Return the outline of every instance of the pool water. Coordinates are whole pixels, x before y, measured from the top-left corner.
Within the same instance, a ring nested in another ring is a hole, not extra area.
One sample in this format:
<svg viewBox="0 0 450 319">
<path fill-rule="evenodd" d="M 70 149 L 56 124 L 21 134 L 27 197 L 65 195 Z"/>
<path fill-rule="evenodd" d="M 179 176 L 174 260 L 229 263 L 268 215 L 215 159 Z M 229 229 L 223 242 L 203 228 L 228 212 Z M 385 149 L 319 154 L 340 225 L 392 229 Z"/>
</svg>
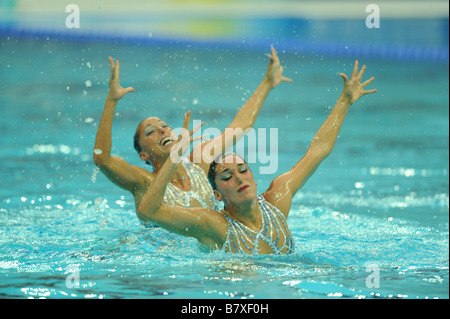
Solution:
<svg viewBox="0 0 450 319">
<path fill-rule="evenodd" d="M 205 121 L 205 126 L 223 129 L 261 81 L 267 65 L 266 51 L 209 46 L 91 42 L 66 41 L 49 38 L 5 37 L 0 38 L 0 103 L 2 111 L 0 149 L 0 296 L 8 298 L 248 298 L 287 299 L 310 298 L 448 298 L 449 294 L 449 127 L 448 62 L 406 61 L 376 58 L 361 59 L 368 67 L 365 77 L 376 76 L 376 81 L 371 86 L 379 92 L 363 99 L 351 107 L 334 150 L 294 199 L 288 222 L 296 243 L 296 253 L 286 256 L 245 256 L 204 251 L 194 240 L 167 233 L 160 229 L 143 229 L 135 215 L 132 197 L 115 186 L 96 170 L 92 160 L 93 143 L 107 92 L 109 72 L 108 55 L 121 60 L 121 85 L 134 87 L 137 91 L 119 102 L 113 130 L 113 152 L 135 165 L 143 165 L 132 147 L 132 137 L 138 123 L 145 117 L 156 116 L 166 119 L 172 127 L 180 127 L 182 114 L 190 108 L 194 119 Z M 286 171 L 305 153 L 310 141 L 340 94 L 343 83 L 337 72 L 351 73 L 354 57 L 312 55 L 280 50 L 286 76 L 293 78 L 293 84 L 283 83 L 270 94 L 254 127 L 278 128 L 278 173 Z M 258 163 L 251 164 L 261 193 L 268 187 L 273 176 L 258 173 Z"/>
</svg>

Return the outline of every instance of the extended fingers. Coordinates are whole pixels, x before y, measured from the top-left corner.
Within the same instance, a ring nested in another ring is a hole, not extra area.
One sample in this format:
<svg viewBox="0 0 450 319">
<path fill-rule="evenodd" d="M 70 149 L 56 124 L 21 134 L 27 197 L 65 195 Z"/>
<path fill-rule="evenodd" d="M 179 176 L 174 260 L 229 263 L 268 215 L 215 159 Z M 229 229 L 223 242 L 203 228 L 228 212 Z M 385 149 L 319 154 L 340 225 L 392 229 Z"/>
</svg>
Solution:
<svg viewBox="0 0 450 319">
<path fill-rule="evenodd" d="M 184 115 L 183 130 L 184 128 L 187 132 L 189 128 L 189 126 L 191 115 L 191 111 L 187 111 L 189 112 Z M 190 136 L 191 136 L 200 129 L 201 126 L 203 126 L 204 122 L 201 122 L 195 127 L 191 130 L 189 132 Z"/>
<path fill-rule="evenodd" d="M 207 136 L 205 135 L 197 137 L 191 137 L 191 142 L 201 140 L 205 138 Z"/>
<path fill-rule="evenodd" d="M 191 143 L 194 141 L 203 139 L 206 136 L 194 137 L 193 136 L 200 128 L 200 127 L 204 125 L 204 122 L 199 123 L 198 125 L 189 131 L 189 126 L 191 115 L 191 111 L 188 111 L 188 112 L 184 114 L 184 119 L 182 129 L 178 138 L 179 140 L 186 139 L 189 137 L 191 138 L 189 139 Z"/>
<path fill-rule="evenodd" d="M 373 77 L 361 84 L 361 87 L 365 87 L 371 83 L 375 80 L 375 77 Z M 370 94 L 377 92 L 377 89 L 372 89 L 370 90 L 365 90 L 363 91 L 363 95 Z"/>
<path fill-rule="evenodd" d="M 375 93 L 377 92 L 377 89 L 373 89 L 369 90 L 365 90 L 363 91 L 363 95 L 365 95 Z"/>
<path fill-rule="evenodd" d="M 120 70 L 120 65 L 119 60 L 116 60 L 116 64 L 115 71 L 116 75 L 119 76 Z"/>
<path fill-rule="evenodd" d="M 360 82 L 363 76 L 366 69 L 366 65 L 363 65 L 363 66 L 359 72 L 358 71 L 359 67 L 359 63 L 357 59 L 355 62 L 355 65 L 352 73 L 351 80 L 356 79 Z M 373 77 L 372 79 L 371 79 L 367 81 L 362 84 L 363 87 L 371 83 L 374 79 Z M 348 81 L 348 77 L 345 74 L 341 73 L 339 75 L 344 78 L 344 81 Z"/>
<path fill-rule="evenodd" d="M 360 82 L 362 78 L 366 69 L 366 65 L 363 65 L 363 66 L 360 71 L 357 78 L 358 78 L 358 79 Z"/>
<path fill-rule="evenodd" d="M 115 65 L 114 61 L 112 57 L 109 57 L 110 66 L 111 70 L 111 79 L 115 79 L 114 78 L 119 75 L 120 67 L 119 61 L 117 59 Z"/>
<path fill-rule="evenodd" d="M 365 87 L 374 81 L 376 79 L 373 77 L 361 84 L 362 87 Z"/>
<path fill-rule="evenodd" d="M 342 73 L 339 73 L 339 75 L 343 78 L 344 82 L 344 84 L 348 82 L 348 78 L 346 74 Z"/>
<path fill-rule="evenodd" d="M 371 90 L 363 91 L 364 96 L 365 95 L 370 94 L 377 92 L 377 89 L 373 89 Z"/>
<path fill-rule="evenodd" d="M 375 77 L 373 77 L 363 83 L 361 86 L 364 88 L 365 87 L 371 83 L 375 80 Z M 364 90 L 363 93 L 364 95 L 369 94 L 371 94 L 377 92 L 377 89 L 373 89 L 369 90 Z"/>
<path fill-rule="evenodd" d="M 275 49 L 272 45 L 271 47 L 271 50 L 272 56 L 274 59 L 278 59 L 278 57 Z"/>
<path fill-rule="evenodd" d="M 203 126 L 204 122 L 199 123 L 196 127 L 194 127 L 191 131 L 190 129 L 190 134 L 191 136 L 200 129 L 201 126 Z"/>
<path fill-rule="evenodd" d="M 189 126 L 190 118 L 191 115 L 191 111 L 188 111 L 188 112 L 184 114 L 184 118 L 182 128 L 186 130 L 188 130 Z"/>
<path fill-rule="evenodd" d="M 115 67 L 114 62 L 112 57 L 110 55 L 109 59 L 111 74 L 111 79 L 113 78 L 114 74 Z"/>
<path fill-rule="evenodd" d="M 188 112 L 184 114 L 184 118 L 182 127 L 182 131 L 187 132 L 192 136 L 204 123 L 204 122 L 199 123 L 196 127 L 189 131 L 189 126 L 191 115 L 191 111 L 188 111 Z"/>
<path fill-rule="evenodd" d="M 276 52 L 275 48 L 272 45 L 271 48 L 271 54 L 268 54 L 268 55 L 271 60 L 271 62 L 276 63 L 280 64 L 279 63 L 279 59 Z"/>
<path fill-rule="evenodd" d="M 135 92 L 135 89 L 133 87 L 129 87 L 125 89 L 125 94 L 132 92 Z"/>
<path fill-rule="evenodd" d="M 355 62 L 355 64 L 351 78 L 353 78 L 357 76 L 358 73 L 359 63 L 357 59 Z"/>
</svg>

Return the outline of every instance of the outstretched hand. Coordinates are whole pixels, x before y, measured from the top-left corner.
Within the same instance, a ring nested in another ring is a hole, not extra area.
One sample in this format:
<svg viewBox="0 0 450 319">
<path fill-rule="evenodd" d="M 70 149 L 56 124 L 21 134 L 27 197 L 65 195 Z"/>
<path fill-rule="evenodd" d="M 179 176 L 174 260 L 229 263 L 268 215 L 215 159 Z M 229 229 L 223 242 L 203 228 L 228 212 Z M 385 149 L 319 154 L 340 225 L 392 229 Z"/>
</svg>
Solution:
<svg viewBox="0 0 450 319">
<path fill-rule="evenodd" d="M 350 81 L 346 74 L 342 73 L 338 74 L 344 79 L 344 84 L 343 97 L 347 99 L 351 105 L 358 100 L 361 96 L 377 92 L 377 89 L 367 90 L 363 90 L 367 85 L 374 81 L 375 78 L 373 77 L 361 84 L 362 77 L 367 67 L 364 64 L 360 71 L 358 74 L 359 63 L 356 59 L 353 72 Z"/>
<path fill-rule="evenodd" d="M 120 84 L 119 80 L 120 66 L 119 62 L 117 59 L 115 65 L 112 57 L 109 57 L 110 64 L 111 70 L 111 75 L 109 83 L 109 97 L 117 101 L 130 92 L 135 92 L 134 88 L 130 87 L 126 88 L 123 88 Z"/>
<path fill-rule="evenodd" d="M 274 48 L 275 47 L 271 47 L 272 54 L 268 55 L 270 59 L 270 61 L 267 70 L 266 76 L 270 82 L 272 88 L 275 88 L 279 83 L 284 82 L 292 82 L 292 79 L 284 77 L 282 74 L 283 74 L 284 68 L 280 65 L 280 61 Z"/>
<path fill-rule="evenodd" d="M 191 115 L 191 111 L 187 111 L 189 112 L 184 114 L 184 118 L 182 128 L 176 144 L 171 148 L 170 155 L 171 159 L 173 163 L 179 163 L 183 155 L 189 150 L 190 144 L 194 141 L 200 140 L 206 136 L 192 137 L 194 133 L 198 131 L 198 129 L 205 123 L 202 122 L 196 126 L 196 127 L 189 131 L 189 124 Z M 173 136 L 174 140 L 177 139 Z"/>
</svg>

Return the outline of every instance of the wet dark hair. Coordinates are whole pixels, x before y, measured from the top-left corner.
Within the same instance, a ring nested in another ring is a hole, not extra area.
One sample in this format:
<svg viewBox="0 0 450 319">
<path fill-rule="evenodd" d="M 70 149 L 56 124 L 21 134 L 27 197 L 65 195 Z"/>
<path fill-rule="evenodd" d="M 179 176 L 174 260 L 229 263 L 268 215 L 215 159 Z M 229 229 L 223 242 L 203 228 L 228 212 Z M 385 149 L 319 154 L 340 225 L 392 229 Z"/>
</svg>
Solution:
<svg viewBox="0 0 450 319">
<path fill-rule="evenodd" d="M 136 131 L 133 138 L 133 142 L 134 148 L 137 152 L 139 155 L 142 150 L 141 146 L 140 145 L 140 136 L 139 129 L 143 121 L 141 121 L 137 127 Z M 146 164 L 151 165 L 152 165 L 150 161 L 146 161 Z"/>
<path fill-rule="evenodd" d="M 212 161 L 209 167 L 208 173 L 207 176 L 209 182 L 213 190 L 216 190 L 217 186 L 215 180 L 217 174 L 216 173 L 216 165 L 221 162 L 222 159 L 229 155 L 237 156 L 240 158 L 247 164 L 247 163 L 244 158 L 237 154 L 233 152 L 223 152 L 223 153 L 216 157 L 214 161 Z"/>
<path fill-rule="evenodd" d="M 140 138 L 139 129 L 140 124 L 136 130 L 133 140 L 134 148 L 138 153 L 139 154 L 142 150 L 142 149 L 139 142 Z"/>
</svg>

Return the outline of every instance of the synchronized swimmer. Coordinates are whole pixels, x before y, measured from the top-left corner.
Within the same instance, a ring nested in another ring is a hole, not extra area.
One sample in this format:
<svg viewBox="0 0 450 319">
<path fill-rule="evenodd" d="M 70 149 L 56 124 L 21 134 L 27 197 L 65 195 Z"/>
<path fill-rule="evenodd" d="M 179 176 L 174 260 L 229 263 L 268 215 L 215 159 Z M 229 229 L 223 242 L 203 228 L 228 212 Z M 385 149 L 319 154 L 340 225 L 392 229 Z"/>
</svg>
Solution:
<svg viewBox="0 0 450 319">
<path fill-rule="evenodd" d="M 274 178 L 269 187 L 264 193 L 258 195 L 254 178 L 248 165 L 243 158 L 233 153 L 223 153 L 225 149 L 237 141 L 225 141 L 223 134 L 217 138 L 200 143 L 197 147 L 201 147 L 208 143 L 221 143 L 222 154 L 216 154 L 215 160 L 198 165 L 182 161 L 182 151 L 195 139 L 191 136 L 198 130 L 199 126 L 193 129 L 186 135 L 176 138 L 165 122 L 156 118 L 150 118 L 141 122 L 136 133 L 135 144 L 142 160 L 151 161 L 156 173 L 151 173 L 141 168 L 132 166 L 121 159 L 110 155 L 112 118 L 118 100 L 134 88 L 121 88 L 118 77 L 119 66 L 110 59 L 111 65 L 110 91 L 98 131 L 95 148 L 102 150 L 101 154 L 94 154 L 95 162 L 110 180 L 121 187 L 130 191 L 134 195 L 137 214 L 141 220 L 155 223 L 169 231 L 194 238 L 212 250 L 218 249 L 228 252 L 254 254 L 286 254 L 294 252 L 294 243 L 287 221 L 293 197 L 333 149 L 339 132 L 350 106 L 363 96 L 377 91 L 363 89 L 375 79 L 373 77 L 361 84 L 366 67 L 359 68 L 357 60 L 349 80 L 346 74 L 341 73 L 344 83 L 343 91 L 336 104 L 325 121 L 315 135 L 305 155 L 288 171 Z M 291 81 L 282 75 L 283 69 L 279 64 L 279 60 L 273 48 L 268 70 L 265 78 L 252 97 L 239 111 L 230 126 L 245 129 L 252 126 L 268 91 L 283 81 Z M 184 115 L 183 129 L 188 130 L 191 113 Z M 247 123 L 242 123 L 241 117 L 248 113 L 252 115 Z M 224 209 L 218 210 L 217 201 L 224 203 Z M 174 196 L 184 193 L 195 192 L 186 196 Z"/>
<path fill-rule="evenodd" d="M 344 74 L 340 74 L 344 81 L 343 92 L 330 114 L 315 135 L 306 153 L 289 171 L 274 178 L 268 189 L 260 195 L 257 194 L 256 183 L 249 167 L 243 159 L 235 154 L 223 154 L 210 164 L 208 177 L 218 201 L 224 201 L 224 209 L 220 211 L 207 208 L 185 208 L 162 204 L 163 196 L 152 196 L 150 189 L 145 195 L 138 209 L 139 213 L 168 230 L 179 234 L 196 238 L 201 243 L 213 249 L 220 249 L 228 252 L 254 254 L 285 254 L 294 252 L 294 245 L 287 221 L 293 197 L 333 149 L 339 132 L 350 106 L 362 96 L 376 92 L 375 88 L 367 91 L 363 89 L 374 80 L 374 77 L 361 84 L 365 65 L 358 74 L 358 61 L 356 61 L 351 79 Z M 164 172 L 169 176 L 181 159 L 171 156 L 165 163 L 170 169 Z M 185 138 L 180 138 L 179 144 L 190 142 Z M 183 127 L 187 127 L 186 118 Z M 178 144 L 176 149 L 183 149 Z M 196 133 L 194 128 L 191 133 Z"/>
<path fill-rule="evenodd" d="M 119 78 L 120 66 L 119 61 L 114 62 L 110 56 L 111 75 L 109 85 L 109 93 L 107 97 L 95 140 L 94 161 L 107 178 L 120 187 L 130 192 L 133 196 L 136 208 L 140 205 L 143 197 L 147 192 L 147 197 L 151 198 L 164 194 L 164 203 L 171 205 L 176 205 L 182 207 L 199 207 L 212 209 L 217 208 L 217 201 L 206 177 L 210 163 L 213 159 L 227 148 L 235 144 L 239 137 L 228 136 L 225 132 L 213 139 L 204 141 L 198 144 L 195 151 L 201 151 L 208 146 L 212 151 L 219 150 L 217 154 L 211 153 L 208 159 L 202 157 L 200 163 L 193 163 L 193 151 L 189 161 L 184 161 L 174 169 L 171 175 L 164 174 L 164 165 L 176 140 L 173 136 L 172 130 L 165 121 L 156 117 L 150 117 L 143 120 L 138 126 L 134 138 L 134 146 L 141 159 L 153 167 L 153 172 L 137 166 L 133 166 L 118 156 L 111 156 L 112 136 L 112 126 L 116 107 L 119 100 L 129 93 L 135 91 L 133 87 L 124 88 L 120 85 Z M 232 129 L 239 128 L 243 131 L 252 127 L 269 93 L 282 82 L 291 82 L 292 80 L 283 76 L 283 68 L 273 47 L 266 75 L 252 96 L 239 110 L 227 128 Z M 148 219 L 137 212 L 138 217 L 144 224 L 148 225 Z"/>
</svg>

